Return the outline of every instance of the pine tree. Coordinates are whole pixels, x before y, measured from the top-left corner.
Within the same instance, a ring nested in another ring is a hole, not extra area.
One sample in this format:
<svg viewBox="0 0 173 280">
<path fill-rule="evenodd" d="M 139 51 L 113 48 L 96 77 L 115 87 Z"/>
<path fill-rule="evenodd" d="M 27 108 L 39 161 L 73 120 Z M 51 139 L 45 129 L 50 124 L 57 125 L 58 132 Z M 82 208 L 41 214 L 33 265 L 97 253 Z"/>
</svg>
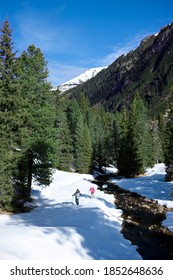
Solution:
<svg viewBox="0 0 173 280">
<path fill-rule="evenodd" d="M 128 113 L 126 108 L 124 107 L 122 111 L 122 113 L 117 113 L 116 116 L 116 123 L 117 123 L 116 127 L 118 136 L 117 143 L 117 149 L 116 147 L 117 153 L 117 166 L 119 175 L 126 175 L 126 171 L 128 162 L 127 155 L 128 157 L 128 144 L 127 140 L 128 126 Z"/>
<path fill-rule="evenodd" d="M 83 148 L 84 148 L 83 144 L 84 136 L 84 122 L 83 117 L 81 113 L 82 112 L 79 112 L 78 117 L 75 128 L 74 133 L 74 138 L 73 136 L 74 143 L 73 141 L 74 153 L 74 165 L 77 172 L 81 173 L 83 172 L 84 160 L 84 152 Z"/>
<path fill-rule="evenodd" d="M 158 135 L 159 133 L 158 137 L 160 141 L 160 146 L 161 148 L 160 155 L 161 153 L 160 158 L 160 162 L 164 162 L 164 153 L 165 141 L 164 136 L 165 138 L 165 130 L 166 122 L 165 118 L 163 114 L 159 114 L 158 119 Z"/>
<path fill-rule="evenodd" d="M 116 164 L 117 154 L 117 139 L 116 122 L 114 113 L 104 112 L 103 117 L 104 115 L 103 122 L 103 132 L 104 152 L 104 157 L 105 157 L 104 161 L 104 165 L 107 166 L 114 164 L 114 165 Z"/>
<path fill-rule="evenodd" d="M 47 64 L 41 51 L 33 45 L 30 45 L 27 51 L 23 52 L 19 60 L 20 64 L 19 72 L 20 88 L 22 99 L 21 110 L 23 114 L 23 121 L 20 128 L 20 142 L 21 156 L 18 162 L 18 170 L 13 174 L 16 188 L 20 191 L 22 184 L 24 189 L 22 191 L 27 199 L 30 199 L 32 182 L 33 178 L 39 185 L 49 185 L 51 181 L 52 169 L 55 160 L 54 156 L 55 150 L 55 144 L 56 142 L 54 125 L 55 119 L 55 111 L 53 105 L 53 95 L 51 92 L 51 87 L 47 80 L 48 75 Z M 21 166 L 23 166 L 23 175 L 21 179 Z"/>
<path fill-rule="evenodd" d="M 83 162 L 82 166 L 83 164 L 82 171 L 84 173 L 90 173 L 92 168 L 92 162 L 93 158 L 92 151 L 92 146 L 90 134 L 89 129 L 86 123 L 84 123 L 83 138 Z"/>
<path fill-rule="evenodd" d="M 72 164 L 72 138 L 70 133 L 69 124 L 67 116 L 66 106 L 62 105 L 62 101 L 61 104 L 60 102 L 56 111 L 56 119 L 55 123 L 56 131 L 57 153 L 56 154 L 57 157 L 56 162 L 56 167 L 61 170 L 69 171 Z"/>
<path fill-rule="evenodd" d="M 83 117 L 84 126 L 83 131 L 83 144 L 82 142 L 83 148 L 83 160 L 81 168 L 81 171 L 84 173 L 90 173 L 92 168 L 92 164 L 93 154 L 91 138 L 89 127 L 90 117 L 90 113 L 91 109 L 90 105 L 89 98 L 82 93 L 81 93 L 79 97 L 78 103 L 80 108 L 81 113 Z"/>
<path fill-rule="evenodd" d="M 121 139 L 123 136 L 121 129 L 121 123 L 124 124 L 125 124 L 125 122 L 121 122 L 121 115 L 123 115 L 122 113 L 116 112 L 113 120 L 112 129 L 112 133 L 113 148 L 112 150 L 111 148 L 111 153 L 113 149 L 113 156 L 114 165 L 116 165 L 117 167 L 120 151 Z"/>
<path fill-rule="evenodd" d="M 72 144 L 72 153 L 73 157 L 72 161 L 72 165 L 75 170 L 80 172 L 80 166 L 82 165 L 83 157 L 82 159 L 83 149 L 82 151 L 83 145 L 82 146 L 83 140 L 83 132 L 84 126 L 83 117 L 82 115 L 77 101 L 73 99 L 69 104 L 67 113 L 69 125 L 70 132 L 71 136 Z"/>
<path fill-rule="evenodd" d="M 93 159 L 94 165 L 98 167 L 100 171 L 101 169 L 102 171 L 102 167 L 106 165 L 107 159 L 106 151 L 107 147 L 106 148 L 107 142 L 107 119 L 106 114 L 104 109 L 100 106 L 101 107 L 93 107 L 90 113 L 89 119 L 90 119 L 89 123 L 89 127 L 91 138 L 92 145 L 93 149 Z"/>
<path fill-rule="evenodd" d="M 82 92 L 79 97 L 78 103 L 82 114 L 83 116 L 84 122 L 88 123 L 87 124 L 88 126 L 89 118 L 90 108 L 90 104 L 88 96 L 85 96 Z"/>
<path fill-rule="evenodd" d="M 166 126 L 165 133 L 165 146 L 164 151 L 165 159 L 166 169 L 166 173 L 165 180 L 168 181 L 172 181 L 173 179 L 173 104 L 171 104 L 171 108 L 168 121 Z"/>
<path fill-rule="evenodd" d="M 151 129 L 152 141 L 152 147 L 153 145 L 152 151 L 153 163 L 165 162 L 164 161 L 163 148 L 162 143 L 161 132 L 159 127 L 159 123 L 158 120 L 153 120 L 152 131 Z"/>
<path fill-rule="evenodd" d="M 0 193 L 1 191 L 0 200 L 0 206 L 8 210 L 12 210 L 11 202 L 13 201 L 14 193 L 14 188 L 12 184 L 12 171 L 16 168 L 16 164 L 18 156 L 18 145 L 17 147 L 19 129 L 19 125 L 21 121 L 21 117 L 19 113 L 20 103 L 21 102 L 18 81 L 16 73 L 17 73 L 17 69 L 16 52 L 13 52 L 12 31 L 9 26 L 8 18 L 3 25 L 1 30 L 0 47 L 0 137 L 1 141 L 0 150 Z"/>
<path fill-rule="evenodd" d="M 133 101 L 130 112 L 129 124 L 128 133 L 128 143 L 129 149 L 128 147 L 130 159 L 129 157 L 130 162 L 129 167 L 129 175 L 132 176 L 139 175 L 139 174 L 144 172 L 144 171 L 147 166 L 148 154 L 149 146 L 145 144 L 147 143 L 148 145 L 148 137 L 149 137 L 147 124 L 147 112 L 142 100 L 138 94 L 136 94 Z"/>
<path fill-rule="evenodd" d="M 118 166 L 119 174 L 128 177 L 134 177 L 134 176 L 144 172 L 145 168 L 149 166 L 151 162 L 150 154 L 152 154 L 151 138 L 148 125 L 147 111 L 141 99 L 138 94 L 136 94 L 130 109 L 129 115 L 129 119 L 127 122 L 127 115 L 124 110 L 124 116 L 121 122 L 123 125 L 121 130 L 121 142 L 119 151 L 118 162 Z"/>
</svg>

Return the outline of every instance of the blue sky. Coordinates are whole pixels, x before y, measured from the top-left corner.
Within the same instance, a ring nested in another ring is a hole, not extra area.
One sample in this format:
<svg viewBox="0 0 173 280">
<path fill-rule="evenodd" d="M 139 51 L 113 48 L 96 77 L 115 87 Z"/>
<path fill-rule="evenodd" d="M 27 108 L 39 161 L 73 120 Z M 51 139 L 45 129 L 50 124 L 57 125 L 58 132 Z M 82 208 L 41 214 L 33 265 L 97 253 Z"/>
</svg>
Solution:
<svg viewBox="0 0 173 280">
<path fill-rule="evenodd" d="M 30 44 L 34 44 L 35 46 L 40 48 L 48 62 L 49 75 L 49 79 L 54 86 L 62 83 L 82 73 L 87 69 L 94 67 L 106 66 L 111 64 L 118 56 L 131 50 L 137 47 L 142 39 L 150 34 L 156 33 L 164 26 L 173 21 L 173 0 L 154 0 L 134 1 L 126 0 L 51 0 L 47 1 L 43 0 L 18 0 L 12 1 L 4 0 L 0 0 L 0 21 L 1 27 L 7 16 L 13 31 L 14 50 L 19 50 L 19 53 L 27 49 Z"/>
</svg>

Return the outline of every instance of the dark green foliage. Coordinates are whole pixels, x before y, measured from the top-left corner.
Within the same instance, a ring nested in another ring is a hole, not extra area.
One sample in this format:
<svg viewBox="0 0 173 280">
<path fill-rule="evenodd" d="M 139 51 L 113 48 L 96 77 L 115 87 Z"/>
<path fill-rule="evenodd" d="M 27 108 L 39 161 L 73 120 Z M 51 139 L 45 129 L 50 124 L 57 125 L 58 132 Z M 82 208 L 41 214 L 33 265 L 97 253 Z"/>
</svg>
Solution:
<svg viewBox="0 0 173 280">
<path fill-rule="evenodd" d="M 100 170 L 101 170 L 103 166 L 105 166 L 108 161 L 108 157 L 107 148 L 109 133 L 109 127 L 108 115 L 102 107 L 101 106 L 99 107 L 93 107 L 91 111 L 90 110 L 89 121 L 89 127 L 91 138 L 92 145 L 93 149 L 93 160 L 95 165 L 97 165 Z"/>
<path fill-rule="evenodd" d="M 89 129 L 86 123 L 84 123 L 83 140 L 83 162 L 82 167 L 83 165 L 82 172 L 85 173 L 90 173 L 92 170 L 92 166 L 93 156 L 92 152 L 93 152 L 92 148 L 92 144 L 91 140 L 90 133 Z"/>
<path fill-rule="evenodd" d="M 80 172 L 82 161 L 83 160 L 82 155 L 83 151 L 82 150 L 83 136 L 84 124 L 83 117 L 80 110 L 79 106 L 76 100 L 72 100 L 69 105 L 68 108 L 68 118 L 70 131 L 71 135 L 72 143 L 72 148 L 73 156 L 72 165 L 74 169 Z"/>
<path fill-rule="evenodd" d="M 0 137 L 1 141 L 0 150 L 0 193 L 1 191 L 0 200 L 0 206 L 8 210 L 12 210 L 11 203 L 13 199 L 14 193 L 14 189 L 11 180 L 12 173 L 16 166 L 16 162 L 18 157 L 17 146 L 17 137 L 19 130 L 20 116 L 19 112 L 20 100 L 18 82 L 15 78 L 16 76 L 17 62 L 16 64 L 15 52 L 13 52 L 13 45 L 11 37 L 12 32 L 9 27 L 9 23 L 6 19 L 1 30 L 0 47 Z"/>
<path fill-rule="evenodd" d="M 104 141 L 105 145 L 105 151 L 106 157 L 105 166 L 114 165 L 116 165 L 117 156 L 118 138 L 119 137 L 118 133 L 119 133 L 115 116 L 115 114 L 111 113 L 106 113 L 105 116 L 106 116 L 105 129 L 104 135 L 105 139 Z"/>
<path fill-rule="evenodd" d="M 132 136 L 135 140 L 136 145 L 138 149 L 139 154 L 142 161 L 142 165 L 140 171 L 142 173 L 145 169 L 153 164 L 151 155 L 152 155 L 152 141 L 148 123 L 148 116 L 146 107 L 145 107 L 143 102 L 139 95 L 140 94 L 135 94 L 131 109 L 130 123 L 131 129 L 130 127 L 130 132 L 132 131 L 134 135 Z"/>
<path fill-rule="evenodd" d="M 171 109 L 168 120 L 165 131 L 165 147 L 164 151 L 165 153 L 165 157 L 166 171 L 167 173 L 165 177 L 166 181 L 172 181 L 173 179 L 173 104 L 171 104 Z"/>
<path fill-rule="evenodd" d="M 128 115 L 126 108 L 124 108 L 122 112 L 117 115 L 116 116 L 116 127 L 118 138 L 116 150 L 117 150 L 117 164 L 119 175 L 126 175 L 126 166 L 128 162 L 127 155 L 128 157 L 128 152 L 127 148 L 128 148 L 127 144 L 128 144 L 127 140 L 128 126 Z"/>
<path fill-rule="evenodd" d="M 164 133 L 163 129 L 161 132 L 161 128 L 159 124 L 159 120 L 155 120 L 155 118 L 153 121 L 151 133 L 152 139 L 152 147 L 153 145 L 152 151 L 153 149 L 152 155 L 154 162 L 155 163 L 164 162 L 164 155 L 163 151 L 164 145 L 163 147 L 164 141 L 163 137 Z"/>
<path fill-rule="evenodd" d="M 11 38 L 12 31 L 10 30 L 8 20 L 6 20 L 1 31 L 0 52 L 0 135 L 1 139 L 0 152 L 0 207 L 10 210 L 14 210 L 18 199 L 22 198 L 24 203 L 25 199 L 30 199 L 32 180 L 34 179 L 38 184 L 45 185 L 49 185 L 51 181 L 52 166 L 54 166 L 55 138 L 55 133 L 54 124 L 55 120 L 54 107 L 54 101 L 50 85 L 47 81 L 48 71 L 42 52 L 34 46 L 30 46 L 27 51 L 23 52 L 20 58 L 15 57 L 16 53 L 13 52 L 13 44 Z"/>
<path fill-rule="evenodd" d="M 57 146 L 56 157 L 56 167 L 61 170 L 69 171 L 72 163 L 72 140 L 70 132 L 69 124 L 67 116 L 67 104 L 62 104 L 62 102 L 61 102 L 56 110 L 56 119 L 55 123 L 56 133 L 56 142 Z"/>
<path fill-rule="evenodd" d="M 88 124 L 89 123 L 89 119 L 87 118 L 89 118 L 90 108 L 91 106 L 90 105 L 89 98 L 83 94 L 81 93 L 79 97 L 78 103 L 82 114 L 83 116 L 84 122 Z"/>
<path fill-rule="evenodd" d="M 88 129 L 87 123 L 86 117 L 87 119 L 87 111 L 82 112 L 78 103 L 76 100 L 71 100 L 68 107 L 68 118 L 70 131 L 71 135 L 72 145 L 72 151 L 73 157 L 72 162 L 72 166 L 77 172 L 84 173 L 88 173 L 91 169 L 92 152 L 92 148 L 90 136 L 90 133 Z M 87 104 L 87 106 L 88 110 L 89 108 Z"/>
<path fill-rule="evenodd" d="M 83 134 L 83 172 L 86 173 L 90 173 L 92 169 L 93 155 L 93 147 L 92 143 L 91 134 L 89 127 L 90 121 L 91 112 L 91 108 L 90 103 L 88 97 L 87 97 L 82 94 L 81 93 L 78 102 L 82 116 L 83 116 L 84 125 Z"/>
<path fill-rule="evenodd" d="M 35 48 L 35 45 L 29 46 L 27 51 L 23 52 L 19 60 L 20 64 L 19 74 L 20 82 L 20 88 L 23 101 L 21 105 L 21 109 L 23 113 L 23 122 L 20 128 L 20 146 L 22 154 L 26 156 L 24 158 L 26 169 L 26 181 L 27 195 L 30 199 L 32 179 L 36 180 L 37 183 L 43 185 L 49 185 L 51 181 L 51 168 L 54 164 L 54 157 L 55 147 L 54 143 L 55 137 L 55 131 L 54 126 L 55 116 L 53 108 L 53 97 L 51 91 L 50 92 L 51 87 L 47 80 L 48 73 L 46 63 L 42 54 L 39 48 Z M 19 167 L 22 162 L 19 161 Z M 20 158 L 23 162 L 23 157 Z"/>
<path fill-rule="evenodd" d="M 152 153 L 152 143 L 148 125 L 147 113 L 144 105 L 141 99 L 138 94 L 136 94 L 130 109 L 129 115 L 128 117 L 128 113 L 124 108 L 120 122 L 120 143 L 118 153 L 118 159 L 117 163 L 119 172 L 119 175 L 123 175 L 127 177 L 133 177 L 142 173 L 143 173 L 146 168 L 147 167 L 152 165 L 152 159 L 150 156 Z"/>
</svg>

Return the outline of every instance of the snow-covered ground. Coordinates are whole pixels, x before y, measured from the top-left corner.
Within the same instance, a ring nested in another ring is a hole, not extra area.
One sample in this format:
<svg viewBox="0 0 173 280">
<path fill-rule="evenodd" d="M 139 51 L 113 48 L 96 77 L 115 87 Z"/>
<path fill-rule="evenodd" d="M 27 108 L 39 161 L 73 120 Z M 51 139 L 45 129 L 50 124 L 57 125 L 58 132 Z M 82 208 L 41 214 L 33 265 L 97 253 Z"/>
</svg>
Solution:
<svg viewBox="0 0 173 280">
<path fill-rule="evenodd" d="M 106 194 L 97 190 L 94 198 L 90 198 L 89 193 L 89 188 L 93 185 L 90 181 L 94 178 L 90 175 L 85 175 L 56 171 L 53 182 L 50 187 L 44 188 L 33 186 L 33 196 L 36 207 L 32 212 L 13 215 L 0 214 L 0 259 L 5 260 L 97 260 L 141 260 L 141 257 L 136 250 L 137 246 L 131 245 L 130 241 L 126 240 L 121 233 L 121 228 L 122 222 L 121 215 L 121 211 L 115 208 L 113 195 Z M 132 189 L 141 193 L 145 190 L 147 196 L 158 199 L 161 202 L 173 207 L 173 202 L 170 193 L 172 190 L 172 184 L 164 182 L 164 165 L 157 165 L 154 170 L 147 170 L 147 176 L 135 179 L 118 180 L 118 184 L 126 188 Z M 82 193 L 79 206 L 75 205 L 73 194 L 78 187 Z M 173 223 L 171 212 L 169 218 L 164 222 L 172 227 Z M 158 174 L 158 168 L 160 168 L 160 172 Z"/>
</svg>

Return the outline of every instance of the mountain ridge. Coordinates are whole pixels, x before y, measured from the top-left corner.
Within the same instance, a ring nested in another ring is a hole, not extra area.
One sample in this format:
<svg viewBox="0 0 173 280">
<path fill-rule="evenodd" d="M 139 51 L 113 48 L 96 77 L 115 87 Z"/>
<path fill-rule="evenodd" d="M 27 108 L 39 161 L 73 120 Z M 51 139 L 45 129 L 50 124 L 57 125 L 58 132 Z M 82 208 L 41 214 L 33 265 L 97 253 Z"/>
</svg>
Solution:
<svg viewBox="0 0 173 280">
<path fill-rule="evenodd" d="M 110 65 L 105 70 L 101 71 L 93 78 L 64 93 L 63 96 L 70 98 L 74 98 L 78 99 L 80 93 L 84 93 L 89 99 L 92 106 L 101 104 L 107 111 L 112 111 L 121 110 L 124 105 L 129 106 L 133 97 L 135 92 L 139 92 L 145 103 L 149 109 L 151 114 L 157 114 L 161 111 L 165 111 L 165 110 L 173 92 L 173 23 L 172 23 L 162 28 L 157 34 L 150 35 L 144 38 L 136 49 L 118 58 Z"/>
</svg>

